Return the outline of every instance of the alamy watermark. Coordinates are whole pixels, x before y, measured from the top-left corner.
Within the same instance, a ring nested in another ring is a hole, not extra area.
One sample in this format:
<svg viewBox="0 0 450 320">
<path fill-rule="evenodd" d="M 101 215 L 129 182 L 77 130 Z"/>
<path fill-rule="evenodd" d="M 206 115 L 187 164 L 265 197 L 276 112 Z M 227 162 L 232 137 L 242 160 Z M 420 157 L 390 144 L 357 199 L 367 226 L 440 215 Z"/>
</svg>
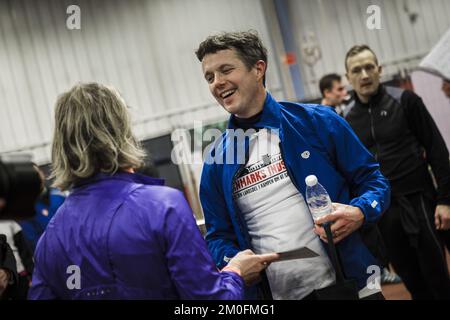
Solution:
<svg viewBox="0 0 450 320">
<path fill-rule="evenodd" d="M 252 140 L 257 133 L 256 129 L 249 129 L 244 131 L 243 129 L 227 129 L 223 132 L 215 128 L 210 128 L 203 131 L 203 126 L 201 121 L 194 121 L 194 137 L 191 136 L 191 130 L 183 129 L 178 129 L 174 130 L 171 136 L 173 147 L 171 154 L 171 159 L 174 164 L 225 164 L 246 164 L 246 152 L 249 147 Z M 256 145 L 252 145 L 257 150 L 262 152 L 269 151 L 274 138 L 279 136 L 279 129 L 271 129 L 266 139 L 258 139 Z M 205 142 L 210 144 L 203 148 Z"/>
<path fill-rule="evenodd" d="M 368 289 L 373 290 L 381 290 L 381 283 L 380 285 L 381 279 L 381 268 L 377 265 L 370 265 L 367 269 L 367 274 L 371 274 L 370 275 L 367 279 L 367 280 L 366 284 Z"/>
<path fill-rule="evenodd" d="M 369 30 L 373 30 L 377 29 L 378 30 L 382 29 L 381 24 L 381 10 L 379 6 L 377 5 L 371 5 L 367 7 L 366 13 L 370 15 L 367 19 L 366 21 L 366 25 Z"/>
<path fill-rule="evenodd" d="M 80 30 L 81 28 L 81 10 L 79 6 L 77 5 L 71 5 L 67 7 L 66 12 L 69 15 L 66 20 L 66 25 L 67 29 L 72 30 Z"/>
<path fill-rule="evenodd" d="M 81 289 L 81 270 L 79 266 L 75 265 L 69 265 L 66 270 L 66 273 L 69 274 L 69 275 L 66 281 L 66 285 L 69 290 L 80 289 Z"/>
</svg>

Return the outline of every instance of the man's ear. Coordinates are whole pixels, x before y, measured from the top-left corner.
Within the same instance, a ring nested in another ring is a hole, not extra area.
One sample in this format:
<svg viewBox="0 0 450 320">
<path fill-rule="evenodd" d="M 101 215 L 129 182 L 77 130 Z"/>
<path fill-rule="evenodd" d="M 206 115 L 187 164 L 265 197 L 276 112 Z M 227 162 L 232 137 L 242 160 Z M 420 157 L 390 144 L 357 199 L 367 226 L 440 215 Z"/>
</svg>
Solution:
<svg viewBox="0 0 450 320">
<path fill-rule="evenodd" d="M 383 70 L 383 68 L 381 64 L 380 66 L 379 64 L 378 69 L 379 74 L 382 74 Z"/>
<path fill-rule="evenodd" d="M 258 80 L 262 80 L 265 74 L 267 65 L 263 60 L 258 60 L 255 65 L 255 67 L 257 74 Z"/>
</svg>

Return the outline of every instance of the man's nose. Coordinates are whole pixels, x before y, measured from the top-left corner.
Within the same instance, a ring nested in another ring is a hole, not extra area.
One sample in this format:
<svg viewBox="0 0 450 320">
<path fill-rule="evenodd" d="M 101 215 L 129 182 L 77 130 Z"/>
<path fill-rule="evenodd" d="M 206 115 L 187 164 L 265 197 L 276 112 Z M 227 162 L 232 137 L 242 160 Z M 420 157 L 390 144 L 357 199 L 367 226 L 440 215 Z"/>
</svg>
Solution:
<svg viewBox="0 0 450 320">
<path fill-rule="evenodd" d="M 214 78 L 213 86 L 215 87 L 219 87 L 219 88 L 225 84 L 225 78 L 224 76 L 220 74 L 216 74 Z"/>
<path fill-rule="evenodd" d="M 368 75 L 365 69 L 362 69 L 361 76 L 363 79 L 368 78 Z"/>
</svg>

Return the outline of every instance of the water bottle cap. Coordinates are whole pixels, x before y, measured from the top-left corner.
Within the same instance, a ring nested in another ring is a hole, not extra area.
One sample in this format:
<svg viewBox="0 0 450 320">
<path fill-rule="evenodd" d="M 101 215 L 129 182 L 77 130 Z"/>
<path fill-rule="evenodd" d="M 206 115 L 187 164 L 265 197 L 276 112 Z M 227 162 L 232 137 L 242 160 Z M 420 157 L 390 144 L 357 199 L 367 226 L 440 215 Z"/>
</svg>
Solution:
<svg viewBox="0 0 450 320">
<path fill-rule="evenodd" d="M 305 180 L 306 185 L 311 187 L 316 185 L 318 182 L 318 180 L 316 176 L 314 175 L 310 175 L 306 177 Z"/>
</svg>

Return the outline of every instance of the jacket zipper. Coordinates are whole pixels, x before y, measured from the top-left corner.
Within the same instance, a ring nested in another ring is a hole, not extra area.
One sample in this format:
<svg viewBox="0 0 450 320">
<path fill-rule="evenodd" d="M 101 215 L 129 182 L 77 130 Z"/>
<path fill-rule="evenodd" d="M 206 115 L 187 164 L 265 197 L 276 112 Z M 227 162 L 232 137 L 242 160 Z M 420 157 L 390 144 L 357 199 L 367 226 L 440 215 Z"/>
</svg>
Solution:
<svg viewBox="0 0 450 320">
<path fill-rule="evenodd" d="M 285 159 L 284 152 L 281 141 L 279 143 L 280 152 L 282 157 L 282 159 L 285 165 L 286 169 L 286 171 L 290 179 L 298 191 L 299 193 L 303 195 L 303 194 L 300 190 L 296 181 L 290 170 L 290 168 L 288 164 Z"/>
<path fill-rule="evenodd" d="M 378 161 L 378 154 L 377 156 L 378 148 L 378 144 L 376 138 L 374 127 L 372 112 L 372 108 L 370 105 L 368 110 L 369 114 L 370 120 L 371 131 L 372 139 L 374 140 L 375 146 L 376 152 L 375 150 L 374 156 L 376 161 Z"/>
</svg>

